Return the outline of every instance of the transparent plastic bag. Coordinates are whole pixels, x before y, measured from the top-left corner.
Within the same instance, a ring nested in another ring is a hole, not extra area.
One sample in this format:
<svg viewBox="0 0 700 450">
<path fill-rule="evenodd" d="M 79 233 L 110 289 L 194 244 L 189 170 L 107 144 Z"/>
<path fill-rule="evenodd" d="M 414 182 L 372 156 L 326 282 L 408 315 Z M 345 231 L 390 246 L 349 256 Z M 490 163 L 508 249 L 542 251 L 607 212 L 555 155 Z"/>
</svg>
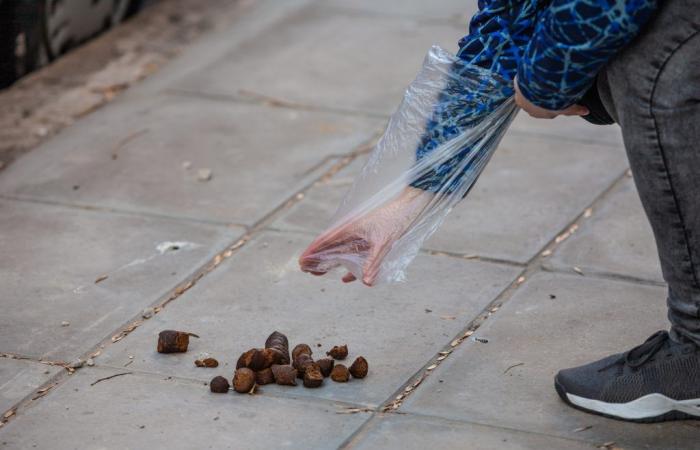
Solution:
<svg viewBox="0 0 700 450">
<path fill-rule="evenodd" d="M 512 82 L 477 66 L 470 65 L 434 45 L 427 54 L 420 72 L 406 90 L 402 103 L 392 116 L 385 131 L 353 185 L 342 201 L 328 228 L 306 250 L 299 260 L 302 271 L 320 275 L 342 265 L 349 273 L 342 279 L 347 282 L 358 278 L 368 285 L 405 280 L 404 270 L 416 256 L 422 244 L 440 225 L 451 210 L 468 192 L 486 165 L 518 110 L 512 97 Z"/>
</svg>

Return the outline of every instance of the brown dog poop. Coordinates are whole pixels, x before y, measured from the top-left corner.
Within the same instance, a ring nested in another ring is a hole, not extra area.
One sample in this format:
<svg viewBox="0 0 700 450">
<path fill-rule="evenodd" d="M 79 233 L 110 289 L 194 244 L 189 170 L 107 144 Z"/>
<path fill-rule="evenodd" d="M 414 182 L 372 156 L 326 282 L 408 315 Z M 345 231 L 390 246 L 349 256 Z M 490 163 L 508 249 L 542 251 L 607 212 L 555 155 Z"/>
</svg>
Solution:
<svg viewBox="0 0 700 450">
<path fill-rule="evenodd" d="M 336 382 L 348 382 L 350 375 L 347 367 L 342 364 L 338 364 L 334 366 L 334 367 L 330 375 L 331 379 Z"/>
<path fill-rule="evenodd" d="M 255 373 L 249 368 L 244 367 L 242 368 L 236 369 L 233 379 L 233 387 L 236 392 L 241 393 L 248 393 L 252 391 L 255 386 L 256 382 L 256 378 Z"/>
<path fill-rule="evenodd" d="M 323 382 L 323 375 L 317 363 L 311 363 L 306 366 L 303 377 L 303 385 L 308 388 L 316 388 L 321 386 Z"/>
<path fill-rule="evenodd" d="M 326 354 L 334 359 L 339 360 L 343 360 L 347 357 L 348 353 L 348 349 L 347 345 L 343 345 L 341 346 L 335 346 L 329 351 Z"/>
<path fill-rule="evenodd" d="M 324 377 L 329 377 L 331 373 L 334 366 L 335 361 L 331 358 L 323 358 L 321 359 L 316 361 L 316 362 L 320 369 Z"/>
<path fill-rule="evenodd" d="M 271 368 L 267 368 L 262 370 L 255 373 L 256 384 L 260 385 L 264 385 L 274 383 L 275 379 Z"/>
<path fill-rule="evenodd" d="M 221 376 L 216 376 L 209 382 L 211 392 L 216 393 L 227 393 L 230 387 L 230 385 L 228 381 L 225 377 Z"/>
<path fill-rule="evenodd" d="M 207 357 L 208 358 L 199 359 L 195 360 L 194 364 L 198 367 L 202 367 L 213 368 L 218 367 L 219 363 L 218 362 L 215 358 Z"/>
<path fill-rule="evenodd" d="M 307 344 L 302 343 L 297 345 L 290 351 L 288 338 L 278 331 L 274 331 L 265 339 L 264 348 L 252 348 L 239 356 L 232 382 L 233 390 L 239 393 L 249 393 L 254 391 L 255 387 L 273 383 L 286 386 L 296 386 L 301 379 L 304 387 L 317 388 L 322 386 L 325 378 L 329 377 L 336 382 L 347 382 L 352 378 L 364 378 L 368 372 L 368 364 L 365 358 L 361 356 L 357 357 L 349 368 L 336 362 L 348 358 L 348 345 L 333 346 L 327 353 L 328 356 L 314 361 L 312 348 Z M 187 347 L 187 339 L 193 334 L 169 330 L 165 330 L 159 339 L 159 352 L 162 339 L 164 347 L 180 349 L 170 351 L 185 351 Z M 229 381 L 222 377 L 215 377 L 210 383 L 211 392 L 227 392 L 229 388 Z M 219 363 L 213 358 L 205 358 L 201 357 L 194 362 L 199 367 L 216 367 Z"/>
<path fill-rule="evenodd" d="M 312 351 L 308 345 L 304 344 L 299 344 L 293 349 L 292 354 L 292 365 L 297 371 L 297 376 L 302 379 L 307 366 L 314 363 L 312 356 L 311 358 Z"/>
<path fill-rule="evenodd" d="M 249 368 L 255 372 L 262 370 L 271 366 L 273 362 L 272 354 L 262 349 L 250 349 L 242 354 L 237 361 L 236 368 Z"/>
<path fill-rule="evenodd" d="M 265 348 L 252 348 L 241 355 L 236 363 L 236 370 L 242 367 L 246 367 L 250 369 L 254 372 L 259 372 L 268 368 L 275 364 L 289 364 L 289 343 L 286 336 L 278 331 L 276 331 L 269 336 L 265 342 Z"/>
<path fill-rule="evenodd" d="M 292 360 L 296 360 L 301 354 L 306 354 L 310 356 L 311 356 L 313 352 L 312 351 L 310 347 L 306 344 L 297 344 L 292 351 Z"/>
<path fill-rule="evenodd" d="M 271 368 L 274 378 L 275 382 L 280 385 L 296 386 L 297 370 L 290 365 L 273 365 Z"/>
<path fill-rule="evenodd" d="M 160 353 L 177 353 L 186 352 L 188 348 L 190 336 L 198 338 L 197 334 L 173 330 L 164 330 L 159 333 L 157 345 L 157 351 Z"/>
<path fill-rule="evenodd" d="M 276 355 L 274 364 L 286 365 L 290 363 L 289 345 L 287 337 L 283 334 L 275 330 L 266 340 L 265 345 L 265 349 L 268 349 Z"/>
<path fill-rule="evenodd" d="M 353 377 L 359 379 L 363 378 L 367 375 L 368 371 L 368 363 L 366 359 L 362 356 L 358 356 L 352 364 L 349 369 L 349 371 Z"/>
</svg>

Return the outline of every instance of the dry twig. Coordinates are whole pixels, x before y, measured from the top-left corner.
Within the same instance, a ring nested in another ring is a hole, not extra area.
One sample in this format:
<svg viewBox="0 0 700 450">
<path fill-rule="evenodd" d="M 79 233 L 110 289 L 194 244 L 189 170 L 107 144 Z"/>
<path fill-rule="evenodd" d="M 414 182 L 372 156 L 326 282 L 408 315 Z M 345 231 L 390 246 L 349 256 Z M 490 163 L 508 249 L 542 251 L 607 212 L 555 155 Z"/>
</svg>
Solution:
<svg viewBox="0 0 700 450">
<path fill-rule="evenodd" d="M 104 381 L 121 376 L 126 375 L 132 374 L 134 372 L 123 372 L 125 373 L 120 373 L 98 379 L 91 383 L 90 386 L 93 386 L 103 381 Z"/>
</svg>

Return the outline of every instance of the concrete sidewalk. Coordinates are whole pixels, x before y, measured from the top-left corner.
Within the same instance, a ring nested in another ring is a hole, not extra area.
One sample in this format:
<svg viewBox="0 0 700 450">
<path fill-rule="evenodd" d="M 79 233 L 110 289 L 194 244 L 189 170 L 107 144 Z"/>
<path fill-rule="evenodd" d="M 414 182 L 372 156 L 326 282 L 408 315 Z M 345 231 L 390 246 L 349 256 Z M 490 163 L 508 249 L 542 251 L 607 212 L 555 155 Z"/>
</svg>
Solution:
<svg viewBox="0 0 700 450">
<path fill-rule="evenodd" d="M 665 325 L 665 294 L 651 234 L 635 192 L 617 129 L 565 118 L 542 122 L 519 116 L 474 191 L 427 244 L 410 269 L 407 283 L 373 288 L 341 284 L 337 276 L 316 278 L 299 272 L 296 259 L 315 234 L 324 227 L 433 42 L 453 51 L 475 6 L 467 1 L 262 0 L 223 30 L 207 34 L 162 71 L 27 154 L 0 175 L 0 389 L 0 448 L 87 448 L 319 448 L 426 449 L 617 448 L 696 449 L 700 430 L 695 422 L 637 425 L 590 416 L 565 406 L 554 393 L 552 379 L 557 370 L 628 349 Z M 265 385 L 256 395 L 213 395 L 206 384 L 215 374 L 231 377 L 238 354 L 261 343 L 275 329 L 322 350 L 343 342 L 370 361 L 369 377 L 343 385 L 327 381 L 320 390 Z M 156 334 L 165 328 L 197 332 L 186 354 L 162 355 L 155 352 Z M 205 351 L 223 363 L 218 369 L 195 368 L 192 360 Z M 94 364 L 68 372 L 63 364 L 92 357 Z M 212 179 L 199 181 L 197 170 L 212 169 Z M 143 318 L 145 308 L 156 308 L 155 316 Z"/>
</svg>

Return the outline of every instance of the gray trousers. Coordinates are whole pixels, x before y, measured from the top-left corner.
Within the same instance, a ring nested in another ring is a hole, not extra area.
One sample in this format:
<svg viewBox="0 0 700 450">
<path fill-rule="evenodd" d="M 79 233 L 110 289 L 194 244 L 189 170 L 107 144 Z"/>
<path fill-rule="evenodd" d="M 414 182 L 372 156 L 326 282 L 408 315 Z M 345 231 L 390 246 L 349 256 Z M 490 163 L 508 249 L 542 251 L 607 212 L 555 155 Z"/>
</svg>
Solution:
<svg viewBox="0 0 700 450">
<path fill-rule="evenodd" d="M 636 186 L 654 233 L 664 278 L 669 288 L 668 303 L 672 337 L 677 340 L 691 339 L 700 345 L 700 0 L 668 0 L 661 3 L 658 13 L 635 40 L 609 63 L 598 77 L 598 89 L 605 108 L 621 127 L 625 146 Z"/>
</svg>

